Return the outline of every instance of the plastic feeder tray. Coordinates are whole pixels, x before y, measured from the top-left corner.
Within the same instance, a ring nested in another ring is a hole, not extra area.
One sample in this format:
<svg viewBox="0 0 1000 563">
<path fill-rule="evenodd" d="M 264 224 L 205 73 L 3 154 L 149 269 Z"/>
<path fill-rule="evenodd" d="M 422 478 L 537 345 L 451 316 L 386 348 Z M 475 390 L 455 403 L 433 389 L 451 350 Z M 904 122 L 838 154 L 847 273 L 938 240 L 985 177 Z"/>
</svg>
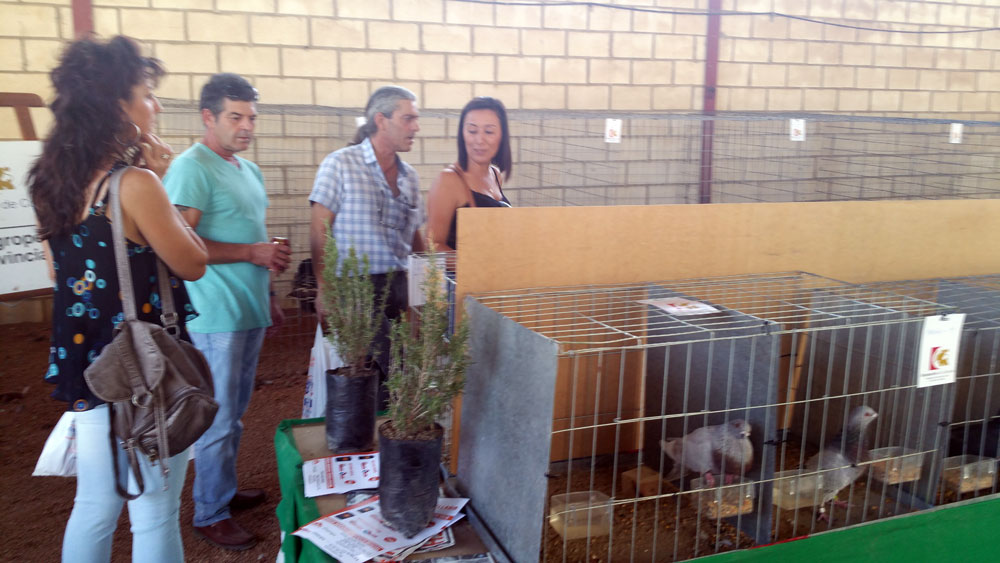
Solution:
<svg viewBox="0 0 1000 563">
<path fill-rule="evenodd" d="M 811 507 L 822 500 L 823 493 L 817 491 L 820 482 L 818 475 L 813 474 L 799 475 L 806 472 L 802 470 L 788 470 L 776 472 L 774 481 L 772 503 L 782 509 L 791 510 L 802 508 Z"/>
<path fill-rule="evenodd" d="M 997 459 L 991 458 L 984 458 L 974 455 L 965 455 L 946 458 L 943 461 L 942 479 L 947 489 L 960 494 L 986 489 L 992 489 L 996 481 Z"/>
<path fill-rule="evenodd" d="M 873 477 L 886 484 L 896 484 L 906 482 L 918 481 L 921 476 L 923 462 L 925 453 L 921 453 L 917 450 L 899 447 L 885 447 L 871 450 L 870 454 L 872 461 L 871 465 Z"/>
<path fill-rule="evenodd" d="M 612 505 L 608 496 L 600 492 L 593 491 L 553 495 L 551 499 L 549 522 L 552 527 L 566 540 L 608 535 L 610 531 L 610 526 L 612 514 Z"/>
<path fill-rule="evenodd" d="M 691 479 L 692 501 L 698 505 L 703 514 L 713 519 L 720 518 L 726 518 L 753 512 L 755 492 L 752 482 L 744 480 L 728 485 L 722 483 L 720 478 L 716 478 L 716 486 L 707 488 L 702 477 Z"/>
</svg>

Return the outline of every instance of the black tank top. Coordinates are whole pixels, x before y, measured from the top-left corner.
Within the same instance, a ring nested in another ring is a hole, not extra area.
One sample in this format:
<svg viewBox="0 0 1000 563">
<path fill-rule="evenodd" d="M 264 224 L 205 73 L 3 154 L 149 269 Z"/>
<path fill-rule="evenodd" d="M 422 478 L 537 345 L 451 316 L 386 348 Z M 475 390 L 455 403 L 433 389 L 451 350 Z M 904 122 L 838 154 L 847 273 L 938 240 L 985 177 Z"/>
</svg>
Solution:
<svg viewBox="0 0 1000 563">
<path fill-rule="evenodd" d="M 510 203 L 503 193 L 499 176 L 499 172 L 497 168 L 490 166 L 493 172 L 500 190 L 502 199 L 499 201 L 494 198 L 471 189 L 466 182 L 466 186 L 471 192 L 476 207 L 511 207 Z M 457 249 L 457 208 L 451 221 L 446 244 L 453 249 Z M 456 171 L 465 183 L 465 178 L 456 169 Z M 470 207 L 468 203 L 458 208 L 465 208 Z"/>
<path fill-rule="evenodd" d="M 85 411 L 104 403 L 87 388 L 83 373 L 114 335 L 113 330 L 123 319 L 120 289 L 114 256 L 112 232 L 106 199 L 90 207 L 88 216 L 68 234 L 49 239 L 56 279 L 54 289 L 49 364 L 44 380 L 57 386 L 52 397 L 69 403 L 68 410 Z M 132 274 L 138 319 L 160 325 L 161 308 L 156 267 L 156 256 L 151 247 L 128 241 L 127 248 Z M 184 323 L 196 316 L 182 281 L 171 275 L 170 282 L 178 315 L 184 322 L 179 323 L 181 338 L 188 339 Z"/>
</svg>

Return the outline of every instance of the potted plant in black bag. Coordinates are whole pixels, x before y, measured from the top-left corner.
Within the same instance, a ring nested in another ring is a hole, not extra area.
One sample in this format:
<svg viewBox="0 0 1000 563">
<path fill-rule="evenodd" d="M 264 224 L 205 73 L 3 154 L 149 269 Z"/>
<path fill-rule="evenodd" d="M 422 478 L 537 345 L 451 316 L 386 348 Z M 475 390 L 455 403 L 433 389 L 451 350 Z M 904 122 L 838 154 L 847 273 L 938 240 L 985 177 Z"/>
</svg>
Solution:
<svg viewBox="0 0 1000 563">
<path fill-rule="evenodd" d="M 322 275 L 323 282 L 322 297 L 324 317 L 330 329 L 326 335 L 344 364 L 341 368 L 327 370 L 326 435 L 328 448 L 335 454 L 368 450 L 373 449 L 379 372 L 370 359 L 375 353 L 371 348 L 385 310 L 387 290 L 377 296 L 370 274 L 367 254 L 360 257 L 352 246 L 340 265 L 337 241 L 328 233 L 325 248 L 325 260 Z"/>
<path fill-rule="evenodd" d="M 388 412 L 389 420 L 379 425 L 380 459 L 379 502 L 382 515 L 393 527 L 410 538 L 426 527 L 432 517 L 438 499 L 439 473 L 444 430 L 436 421 L 450 406 L 463 387 L 465 370 L 468 363 L 468 328 L 465 322 L 458 323 L 453 335 L 449 335 L 448 301 L 442 286 L 443 275 L 440 267 L 432 257 L 424 284 L 425 300 L 420 317 L 419 335 L 415 335 L 411 324 L 404 318 L 397 320 L 391 334 L 391 367 L 387 383 L 390 393 Z"/>
</svg>

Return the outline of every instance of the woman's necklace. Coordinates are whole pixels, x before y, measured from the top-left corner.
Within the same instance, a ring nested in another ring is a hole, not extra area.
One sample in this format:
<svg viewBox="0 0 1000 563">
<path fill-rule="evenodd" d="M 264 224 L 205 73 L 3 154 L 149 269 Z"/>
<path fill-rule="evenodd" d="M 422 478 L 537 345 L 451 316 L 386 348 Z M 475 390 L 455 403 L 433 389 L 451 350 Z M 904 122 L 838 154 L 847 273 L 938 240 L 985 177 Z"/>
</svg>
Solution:
<svg viewBox="0 0 1000 563">
<path fill-rule="evenodd" d="M 489 180 L 492 173 L 492 168 L 487 168 L 486 175 L 477 177 L 480 181 L 476 183 L 474 188 L 468 181 L 469 174 L 465 171 L 461 170 L 461 167 L 457 166 L 455 168 L 457 169 L 469 188 L 471 190 L 498 201 L 502 201 L 502 194 L 496 193 L 500 191 L 494 189 L 494 184 Z"/>
</svg>

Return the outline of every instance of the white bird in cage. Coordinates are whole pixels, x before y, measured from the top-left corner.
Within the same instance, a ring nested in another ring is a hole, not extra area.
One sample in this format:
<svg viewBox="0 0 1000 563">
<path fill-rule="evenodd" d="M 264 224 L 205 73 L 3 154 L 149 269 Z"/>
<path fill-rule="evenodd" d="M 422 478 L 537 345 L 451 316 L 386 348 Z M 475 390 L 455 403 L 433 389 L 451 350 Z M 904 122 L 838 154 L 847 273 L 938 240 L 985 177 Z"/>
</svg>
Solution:
<svg viewBox="0 0 1000 563">
<path fill-rule="evenodd" d="M 661 448 L 674 462 L 673 468 L 665 478 L 671 481 L 679 478 L 689 471 L 693 471 L 704 477 L 704 482 L 710 487 L 716 486 L 714 475 L 719 474 L 727 484 L 748 471 L 753 461 L 753 448 L 749 438 L 751 431 L 751 425 L 743 419 L 737 419 L 725 424 L 707 426 L 696 429 L 682 438 L 672 438 L 660 441 Z"/>
<path fill-rule="evenodd" d="M 835 500 L 838 493 L 862 475 L 864 469 L 856 464 L 860 461 L 866 461 L 871 456 L 865 442 L 865 431 L 869 424 L 878 416 L 875 410 L 867 406 L 859 406 L 851 410 L 846 430 L 838 434 L 825 445 L 819 452 L 808 459 L 804 468 L 809 471 L 827 470 L 819 474 L 817 481 L 822 496 L 818 519 L 827 520 L 825 505 L 832 501 L 836 506 L 847 507 L 847 502 Z"/>
</svg>

